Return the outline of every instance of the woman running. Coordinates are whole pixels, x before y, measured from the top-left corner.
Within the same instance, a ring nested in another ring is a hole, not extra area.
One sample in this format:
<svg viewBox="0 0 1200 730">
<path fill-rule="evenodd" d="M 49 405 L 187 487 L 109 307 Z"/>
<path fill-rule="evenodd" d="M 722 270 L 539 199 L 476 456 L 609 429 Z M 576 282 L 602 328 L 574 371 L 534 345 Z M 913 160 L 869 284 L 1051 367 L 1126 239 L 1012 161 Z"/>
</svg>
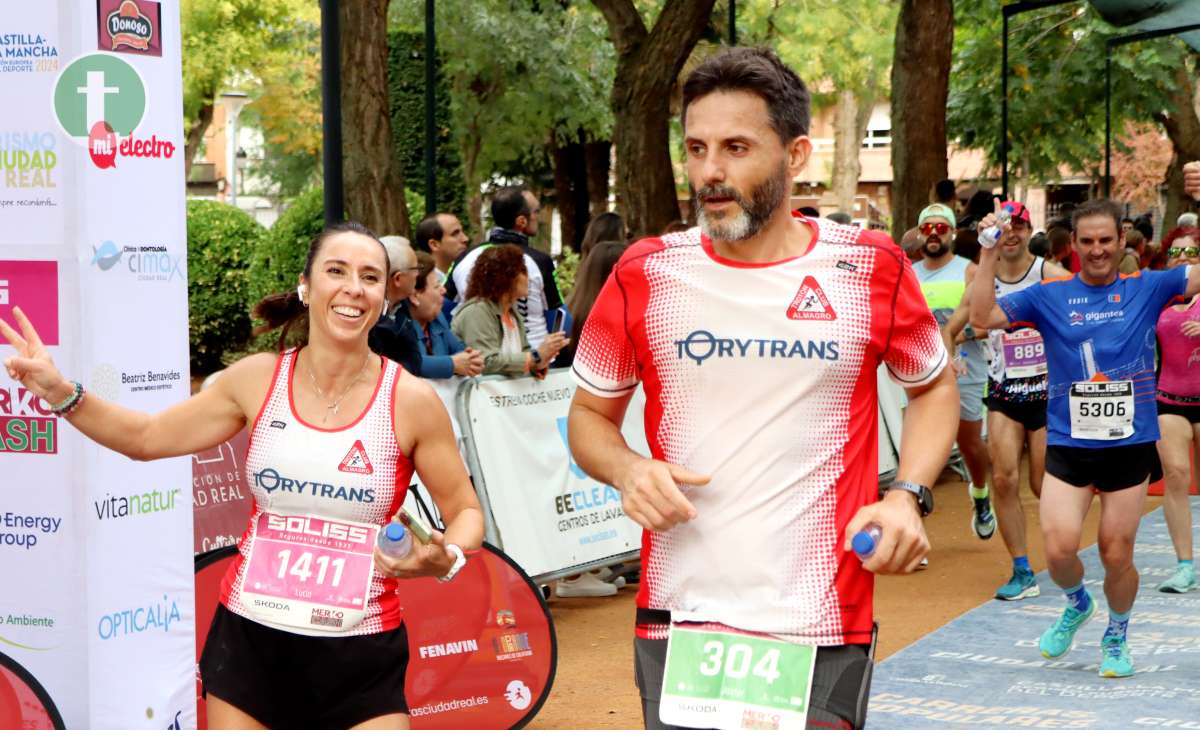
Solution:
<svg viewBox="0 0 1200 730">
<path fill-rule="evenodd" d="M 296 291 L 264 298 L 255 314 L 285 334 L 291 326 L 307 327 L 307 345 L 279 353 L 252 354 L 231 366 L 212 386 L 156 415 L 141 413 L 105 401 L 60 374 L 29 320 L 14 308 L 19 333 L 0 319 L 0 333 L 18 352 L 3 362 L 8 373 L 91 439 L 138 461 L 186 455 L 218 445 L 248 425 L 252 428 L 245 472 L 255 503 L 236 558 L 222 582 L 221 599 L 200 663 L 210 727 L 237 730 L 302 727 L 407 730 L 409 723 L 403 689 L 409 649 L 401 611 L 411 584 L 398 579 L 428 576 L 451 579 L 482 540 L 483 518 L 455 443 L 445 406 L 426 383 L 368 349 L 368 333 L 386 309 L 387 256 L 378 238 L 358 223 L 331 225 L 313 241 Z M 373 548 L 377 532 L 400 509 L 414 468 L 428 488 L 448 527 L 427 545 L 417 543 L 404 559 L 391 559 Z"/>
<path fill-rule="evenodd" d="M 1161 437 L 1157 444 L 1164 475 L 1164 514 L 1178 560 L 1176 572 L 1157 587 L 1159 591 L 1171 593 L 1185 593 L 1197 587 L 1192 550 L 1192 525 L 1189 487 L 1191 482 L 1193 451 L 1200 458 L 1200 309 L 1198 296 L 1185 303 L 1165 308 L 1159 318 L 1156 331 L 1161 360 L 1156 401 Z M 1162 245 L 1167 254 L 1167 268 L 1200 264 L 1200 229 L 1190 228 L 1175 228 L 1164 239 Z"/>
</svg>

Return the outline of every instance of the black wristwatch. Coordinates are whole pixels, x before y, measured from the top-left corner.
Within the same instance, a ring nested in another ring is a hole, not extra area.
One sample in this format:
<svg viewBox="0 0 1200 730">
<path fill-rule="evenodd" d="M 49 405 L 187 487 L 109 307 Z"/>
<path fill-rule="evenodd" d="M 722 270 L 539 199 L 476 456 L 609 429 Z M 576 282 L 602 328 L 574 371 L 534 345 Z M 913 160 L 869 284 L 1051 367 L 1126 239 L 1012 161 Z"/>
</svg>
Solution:
<svg viewBox="0 0 1200 730">
<path fill-rule="evenodd" d="M 542 359 L 539 351 L 534 347 L 531 351 L 532 361 L 535 366 L 540 365 Z"/>
<path fill-rule="evenodd" d="M 900 480 L 892 482 L 884 491 L 884 494 L 893 489 L 899 489 L 911 493 L 916 499 L 917 506 L 920 512 L 921 517 L 925 517 L 932 513 L 934 506 L 931 489 L 922 485 L 911 482 Z"/>
</svg>

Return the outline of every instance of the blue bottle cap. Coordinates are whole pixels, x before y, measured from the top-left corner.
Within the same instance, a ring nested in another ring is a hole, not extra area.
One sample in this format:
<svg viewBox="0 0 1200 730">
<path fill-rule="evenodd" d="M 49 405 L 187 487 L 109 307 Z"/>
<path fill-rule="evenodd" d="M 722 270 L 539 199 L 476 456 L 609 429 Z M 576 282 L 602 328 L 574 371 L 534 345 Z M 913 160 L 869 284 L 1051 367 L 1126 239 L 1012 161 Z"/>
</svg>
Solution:
<svg viewBox="0 0 1200 730">
<path fill-rule="evenodd" d="M 876 546 L 875 540 L 867 531 L 860 531 L 853 536 L 852 541 L 852 547 L 855 552 L 860 555 L 867 555 L 873 552 Z"/>
<path fill-rule="evenodd" d="M 399 523 L 395 522 L 392 522 L 387 525 L 384 532 L 387 539 L 394 542 L 398 542 L 404 539 L 406 531 L 405 527 Z"/>
</svg>

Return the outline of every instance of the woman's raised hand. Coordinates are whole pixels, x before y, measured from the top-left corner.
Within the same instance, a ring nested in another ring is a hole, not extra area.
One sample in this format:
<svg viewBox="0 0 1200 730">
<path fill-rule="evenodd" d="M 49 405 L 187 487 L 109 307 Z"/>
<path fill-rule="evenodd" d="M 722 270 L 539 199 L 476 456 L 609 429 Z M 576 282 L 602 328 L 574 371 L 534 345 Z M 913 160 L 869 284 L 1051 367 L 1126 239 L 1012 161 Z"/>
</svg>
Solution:
<svg viewBox="0 0 1200 730">
<path fill-rule="evenodd" d="M 70 395 L 70 385 L 55 366 L 49 353 L 32 324 L 19 307 L 14 307 L 13 314 L 20 329 L 19 333 L 6 322 L 0 318 L 0 334 L 16 351 L 16 355 L 5 358 L 3 363 L 8 375 L 19 382 L 32 393 L 51 403 L 62 401 Z"/>
</svg>

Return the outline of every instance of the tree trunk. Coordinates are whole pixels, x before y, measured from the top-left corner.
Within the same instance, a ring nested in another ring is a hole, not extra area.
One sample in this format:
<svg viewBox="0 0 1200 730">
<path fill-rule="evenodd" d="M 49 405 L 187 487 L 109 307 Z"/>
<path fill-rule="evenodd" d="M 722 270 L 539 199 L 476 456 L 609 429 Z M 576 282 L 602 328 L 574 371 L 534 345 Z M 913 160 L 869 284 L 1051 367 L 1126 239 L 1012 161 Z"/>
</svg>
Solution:
<svg viewBox="0 0 1200 730">
<path fill-rule="evenodd" d="M 477 121 L 473 121 L 467 128 L 467 133 L 463 135 L 463 174 L 468 196 L 467 202 L 468 234 L 478 242 L 486 240 L 487 236 L 482 223 L 482 197 L 480 191 L 480 182 L 477 175 L 478 161 L 482 146 L 482 138 Z"/>
<path fill-rule="evenodd" d="M 207 130 L 211 124 L 214 112 L 214 106 L 211 100 L 201 107 L 196 118 L 189 127 L 186 138 L 184 159 L 185 163 L 185 181 L 190 180 L 190 171 Z"/>
<path fill-rule="evenodd" d="M 556 204 L 559 216 L 560 234 L 563 247 L 579 251 L 583 236 L 590 218 L 589 210 L 588 181 L 585 150 L 584 144 L 573 142 L 568 144 L 554 147 L 552 151 Z"/>
<path fill-rule="evenodd" d="M 946 111 L 954 25 L 952 0 L 902 0 L 897 24 L 891 82 L 892 115 L 893 219 L 893 237 L 898 241 L 905 230 L 915 224 L 919 212 L 928 202 L 928 192 L 937 181 L 947 177 Z"/>
<path fill-rule="evenodd" d="M 1159 120 L 1163 125 L 1173 146 L 1173 156 L 1167 175 L 1166 205 L 1162 230 L 1164 234 L 1175 226 L 1175 222 L 1179 214 L 1190 209 L 1195 204 L 1191 197 L 1183 193 L 1183 165 L 1191 161 L 1200 160 L 1200 86 L 1185 64 L 1177 71 L 1171 99 L 1174 110 L 1170 113 L 1159 115 Z"/>
<path fill-rule="evenodd" d="M 835 139 L 832 182 L 831 186 L 838 209 L 852 215 L 861 169 L 860 153 L 874 103 L 874 93 L 855 94 L 852 90 L 839 91 L 835 114 Z"/>
<path fill-rule="evenodd" d="M 344 196 L 347 216 L 366 225 L 379 235 L 401 235 L 411 238 L 411 230 L 405 198 L 403 172 L 393 146 L 387 82 L 387 0 L 343 0 L 339 3 L 340 41 L 340 57 L 342 73 L 341 103 L 342 107 Z"/>
<path fill-rule="evenodd" d="M 585 146 L 585 159 L 587 171 L 587 186 L 590 214 L 594 217 L 609 210 L 609 179 L 612 144 L 609 140 L 588 142 Z"/>
<path fill-rule="evenodd" d="M 617 149 L 617 190 L 627 225 L 634 234 L 640 236 L 656 234 L 680 216 L 669 150 L 670 99 L 680 71 L 707 25 L 715 0 L 667 0 L 652 30 L 648 31 L 632 0 L 592 0 L 605 17 L 618 58 L 611 103 L 614 118 L 613 143 Z"/>
</svg>

